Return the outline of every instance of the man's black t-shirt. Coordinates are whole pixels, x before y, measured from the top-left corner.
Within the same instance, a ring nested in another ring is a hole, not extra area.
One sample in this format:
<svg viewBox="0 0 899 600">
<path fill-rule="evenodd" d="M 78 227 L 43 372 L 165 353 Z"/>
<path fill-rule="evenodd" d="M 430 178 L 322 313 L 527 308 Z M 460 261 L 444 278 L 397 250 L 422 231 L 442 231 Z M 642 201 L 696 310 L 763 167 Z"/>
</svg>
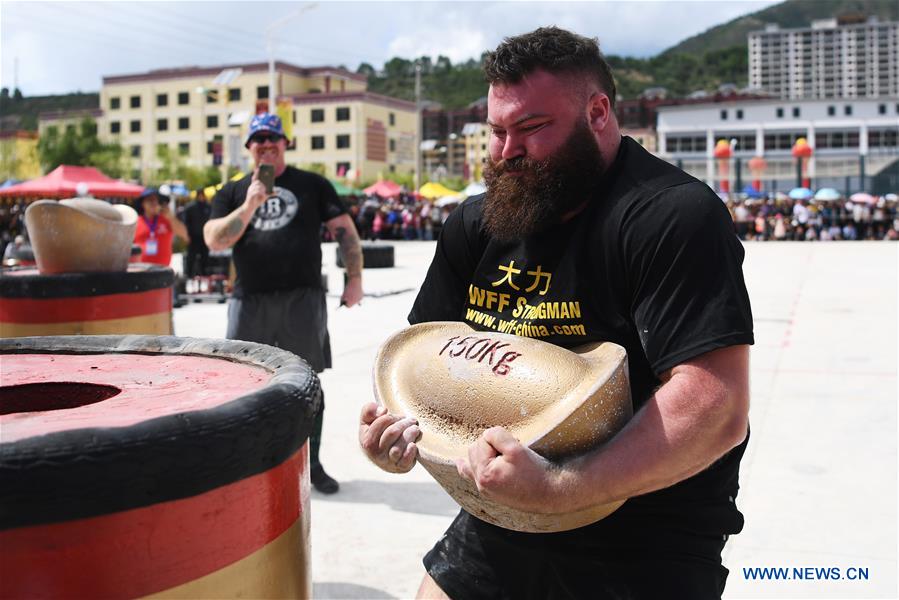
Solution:
<svg viewBox="0 0 899 600">
<path fill-rule="evenodd" d="M 632 398 L 636 412 L 661 383 L 659 375 L 678 364 L 716 348 L 753 343 L 752 313 L 741 270 L 744 253 L 724 204 L 705 184 L 650 154 L 630 138 L 624 137 L 617 157 L 604 176 L 597 196 L 574 218 L 518 241 L 502 242 L 490 238 L 480 224 L 484 195 L 470 198 L 449 216 L 440 237 L 435 256 L 409 317 L 410 323 L 444 320 L 465 322 L 475 328 L 531 337 L 567 348 L 601 340 L 615 342 L 627 350 Z M 607 519 L 577 531 L 611 532 L 628 522 L 649 525 L 655 523 L 699 534 L 719 535 L 740 532 L 744 520 L 735 505 L 739 462 L 745 448 L 746 440 L 706 470 L 671 487 L 631 499 Z"/>
<path fill-rule="evenodd" d="M 321 224 L 347 212 L 329 181 L 319 175 L 289 167 L 274 182 L 274 195 L 266 200 L 256 211 L 244 234 L 233 247 L 233 258 L 237 273 L 235 295 L 291 290 L 300 287 L 321 287 Z M 236 182 L 229 182 L 213 197 L 211 218 L 223 218 L 244 203 L 252 179 L 248 176 Z"/>
</svg>

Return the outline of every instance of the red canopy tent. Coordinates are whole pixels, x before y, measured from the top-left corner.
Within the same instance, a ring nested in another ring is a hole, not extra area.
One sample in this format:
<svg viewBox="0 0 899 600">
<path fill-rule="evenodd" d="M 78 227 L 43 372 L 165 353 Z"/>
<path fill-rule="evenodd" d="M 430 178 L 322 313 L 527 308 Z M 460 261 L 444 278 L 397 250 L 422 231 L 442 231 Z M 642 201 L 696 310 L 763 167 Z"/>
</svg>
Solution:
<svg viewBox="0 0 899 600">
<path fill-rule="evenodd" d="M 398 196 L 402 192 L 402 187 L 398 184 L 394 182 L 386 180 L 379 181 L 363 190 L 367 195 L 376 195 L 385 198 L 390 198 Z"/>
<path fill-rule="evenodd" d="M 110 178 L 95 168 L 77 166 L 61 165 L 45 176 L 0 190 L 0 197 L 66 198 L 74 197 L 78 194 L 77 185 L 84 183 L 88 194 L 96 198 L 136 198 L 145 190 L 143 186 L 127 183 Z"/>
</svg>

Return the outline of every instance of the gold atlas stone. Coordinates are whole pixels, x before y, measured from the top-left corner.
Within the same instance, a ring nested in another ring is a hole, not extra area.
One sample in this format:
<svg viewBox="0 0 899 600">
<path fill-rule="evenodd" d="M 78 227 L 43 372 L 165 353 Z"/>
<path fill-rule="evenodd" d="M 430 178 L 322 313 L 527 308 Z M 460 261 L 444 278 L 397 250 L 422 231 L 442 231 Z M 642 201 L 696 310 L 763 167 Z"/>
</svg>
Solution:
<svg viewBox="0 0 899 600">
<path fill-rule="evenodd" d="M 123 205 L 112 205 L 105 201 L 89 198 L 57 200 L 41 200 L 30 204 L 25 213 L 26 225 L 39 271 L 44 274 L 97 271 L 125 271 L 128 266 L 131 248 L 137 223 L 137 213 L 133 208 Z"/>
<path fill-rule="evenodd" d="M 623 502 L 610 503 L 563 514 L 525 513 L 482 497 L 473 484 L 457 475 L 456 458 L 467 458 L 469 446 L 489 427 L 503 426 L 522 443 L 551 461 L 562 461 L 598 447 L 617 433 L 633 415 L 630 393 L 626 352 L 621 346 L 607 342 L 596 342 L 569 350 L 539 340 L 492 332 L 478 332 L 461 322 L 435 322 L 411 326 L 394 334 L 379 349 L 373 371 L 375 397 L 393 413 L 417 417 L 422 434 L 418 444 L 420 463 L 466 511 L 483 520 L 508 529 L 527 532 L 553 532 L 577 528 L 602 519 L 620 507 Z"/>
</svg>

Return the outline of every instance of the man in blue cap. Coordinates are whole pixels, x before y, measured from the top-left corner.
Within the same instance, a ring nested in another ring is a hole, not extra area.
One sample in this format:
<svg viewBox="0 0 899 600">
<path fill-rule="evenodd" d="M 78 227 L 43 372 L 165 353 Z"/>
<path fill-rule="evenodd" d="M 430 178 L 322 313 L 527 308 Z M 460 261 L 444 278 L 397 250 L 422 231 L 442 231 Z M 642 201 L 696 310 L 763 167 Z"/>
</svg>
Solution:
<svg viewBox="0 0 899 600">
<path fill-rule="evenodd" d="M 320 241 L 320 229 L 323 222 L 338 243 L 345 263 L 346 281 L 341 303 L 351 307 L 362 299 L 362 251 L 353 222 L 329 181 L 322 176 L 285 165 L 285 155 L 287 143 L 280 118 L 265 112 L 252 118 L 246 143 L 256 165 L 253 175 L 225 185 L 213 198 L 211 218 L 204 227 L 204 239 L 211 250 L 218 251 L 233 247 L 233 259 L 237 275 L 233 297 L 229 304 L 227 338 L 275 345 L 303 357 L 318 373 L 331 366 L 325 292 L 321 284 L 322 259 Z M 311 482 L 322 493 L 333 493 L 339 490 L 339 483 L 325 473 L 318 456 L 323 420 L 320 412 L 310 442 Z M 272 165 L 275 177 L 272 193 L 267 193 L 265 184 L 259 179 L 259 166 Z"/>
</svg>

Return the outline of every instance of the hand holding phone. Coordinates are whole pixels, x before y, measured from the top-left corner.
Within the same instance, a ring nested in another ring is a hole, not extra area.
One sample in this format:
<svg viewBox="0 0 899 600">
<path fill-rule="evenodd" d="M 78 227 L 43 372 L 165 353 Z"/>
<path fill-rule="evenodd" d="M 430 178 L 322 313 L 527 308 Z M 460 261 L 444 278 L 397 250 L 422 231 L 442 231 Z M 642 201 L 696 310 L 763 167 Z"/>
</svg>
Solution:
<svg viewBox="0 0 899 600">
<path fill-rule="evenodd" d="M 270 195 L 273 194 L 274 180 L 274 166 L 271 164 L 263 163 L 258 166 L 258 178 L 265 186 L 266 193 Z"/>
</svg>

